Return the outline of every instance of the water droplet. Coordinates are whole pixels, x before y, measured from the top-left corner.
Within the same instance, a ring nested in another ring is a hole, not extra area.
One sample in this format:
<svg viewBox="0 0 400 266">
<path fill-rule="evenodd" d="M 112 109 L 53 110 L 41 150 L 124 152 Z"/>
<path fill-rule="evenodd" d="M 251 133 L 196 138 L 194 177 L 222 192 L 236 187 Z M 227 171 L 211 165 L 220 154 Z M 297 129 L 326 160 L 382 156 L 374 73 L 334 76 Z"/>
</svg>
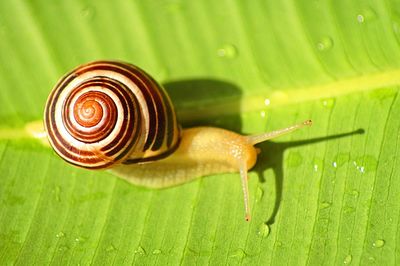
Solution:
<svg viewBox="0 0 400 266">
<path fill-rule="evenodd" d="M 380 248 L 384 246 L 385 245 L 385 241 L 383 239 L 379 239 L 375 241 L 374 240 L 373 247 Z"/>
<path fill-rule="evenodd" d="M 358 197 L 359 195 L 359 191 L 355 190 L 352 190 L 351 193 L 351 195 L 355 196 L 353 197 Z"/>
<path fill-rule="evenodd" d="M 162 253 L 163 252 L 159 249 L 154 249 L 156 250 L 153 250 L 152 254 L 157 255 Z"/>
<path fill-rule="evenodd" d="M 277 240 L 276 245 L 277 247 L 281 247 L 282 246 L 282 242 L 278 241 Z"/>
<path fill-rule="evenodd" d="M 323 160 L 318 158 L 315 158 L 313 161 L 313 168 L 314 172 L 322 171 L 323 165 Z"/>
<path fill-rule="evenodd" d="M 324 107 L 329 108 L 330 108 L 330 109 L 334 107 L 336 101 L 335 98 L 329 98 L 321 100 L 321 103 Z"/>
<path fill-rule="evenodd" d="M 360 173 L 364 173 L 365 171 L 365 167 L 363 166 L 357 166 L 357 170 L 358 169 Z"/>
<path fill-rule="evenodd" d="M 264 118 L 266 117 L 266 112 L 265 111 L 261 111 L 260 114 L 261 117 Z"/>
<path fill-rule="evenodd" d="M 333 162 L 332 165 L 334 168 L 337 168 L 337 162 Z"/>
<path fill-rule="evenodd" d="M 59 251 L 65 251 L 69 250 L 69 247 L 65 245 L 63 245 L 59 247 L 58 250 Z"/>
<path fill-rule="evenodd" d="M 264 192 L 262 188 L 261 187 L 257 187 L 256 196 L 256 202 L 260 202 L 264 194 Z"/>
<path fill-rule="evenodd" d="M 338 167 L 340 167 L 346 163 L 348 163 L 350 159 L 350 154 L 348 153 L 342 153 L 338 154 L 335 158 L 335 161 Z"/>
<path fill-rule="evenodd" d="M 368 9 L 364 9 L 361 13 L 357 15 L 357 19 L 358 23 L 362 24 L 373 20 L 376 19 L 377 15 L 374 10 L 370 9 L 372 8 L 366 8 Z"/>
<path fill-rule="evenodd" d="M 89 20 L 93 19 L 95 15 L 95 11 L 94 7 L 90 6 L 86 6 L 88 7 L 83 8 L 81 12 L 82 17 Z"/>
<path fill-rule="evenodd" d="M 135 254 L 142 255 L 140 256 L 146 255 L 146 251 L 140 246 L 134 251 Z"/>
<path fill-rule="evenodd" d="M 352 260 L 352 256 L 351 255 L 347 255 L 344 259 L 343 263 L 346 264 L 350 264 Z"/>
<path fill-rule="evenodd" d="M 262 237 L 266 237 L 268 236 L 270 232 L 270 229 L 268 225 L 269 224 L 263 223 L 259 226 L 258 231 L 258 233 L 257 234 Z"/>
<path fill-rule="evenodd" d="M 264 104 L 267 106 L 269 106 L 271 102 L 270 99 L 266 98 L 264 101 Z"/>
<path fill-rule="evenodd" d="M 297 152 L 294 151 L 289 153 L 287 161 L 289 167 L 294 167 L 292 168 L 298 167 L 302 164 L 303 160 L 303 159 L 302 155 L 298 152 Z"/>
<path fill-rule="evenodd" d="M 329 202 L 322 202 L 321 205 L 320 209 L 326 209 L 331 207 L 331 203 Z"/>
<path fill-rule="evenodd" d="M 333 47 L 334 43 L 332 39 L 333 38 L 327 37 L 323 37 L 316 45 L 318 50 L 321 51 L 327 51 L 331 49 Z"/>
<path fill-rule="evenodd" d="M 241 258 L 243 258 L 247 256 L 247 255 L 244 250 L 239 248 L 240 249 L 238 249 L 234 251 L 230 254 L 230 257 Z"/>
<path fill-rule="evenodd" d="M 371 256 L 368 258 L 369 261 L 374 262 L 375 260 L 375 258 Z"/>
<path fill-rule="evenodd" d="M 238 51 L 236 47 L 235 46 L 230 44 L 227 44 L 217 50 L 217 54 L 219 57 L 230 58 L 234 58 L 238 55 Z"/>
<path fill-rule="evenodd" d="M 55 237 L 60 238 L 65 237 L 65 233 L 61 231 L 55 235 L 57 236 Z"/>
<path fill-rule="evenodd" d="M 353 161 L 353 164 L 360 173 L 365 173 L 365 167 L 360 165 L 357 165 L 359 164 L 355 161 Z"/>
<path fill-rule="evenodd" d="M 84 237 L 77 237 L 76 239 L 75 237 L 75 242 L 80 243 L 84 243 L 87 239 Z"/>
<path fill-rule="evenodd" d="M 362 157 L 363 163 L 364 166 L 367 167 L 369 172 L 374 171 L 372 172 L 376 171 L 377 166 L 378 162 L 376 158 L 373 156 L 370 155 L 366 155 Z"/>
<path fill-rule="evenodd" d="M 106 249 L 107 252 L 111 252 L 116 250 L 115 246 L 112 244 L 110 244 Z"/>
</svg>

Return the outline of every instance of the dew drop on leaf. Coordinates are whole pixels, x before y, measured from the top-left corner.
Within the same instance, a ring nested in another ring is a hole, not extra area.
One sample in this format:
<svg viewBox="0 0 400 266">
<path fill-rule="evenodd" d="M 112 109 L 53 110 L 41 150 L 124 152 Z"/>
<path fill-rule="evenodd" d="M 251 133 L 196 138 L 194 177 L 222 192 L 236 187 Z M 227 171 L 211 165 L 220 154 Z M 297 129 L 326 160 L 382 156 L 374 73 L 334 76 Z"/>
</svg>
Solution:
<svg viewBox="0 0 400 266">
<path fill-rule="evenodd" d="M 116 250 L 115 246 L 112 244 L 110 244 L 106 249 L 107 252 L 111 252 Z"/>
<path fill-rule="evenodd" d="M 152 254 L 157 255 L 162 253 L 163 252 L 159 249 L 154 249 L 156 250 L 153 250 Z"/>
<path fill-rule="evenodd" d="M 353 161 L 353 164 L 358 172 L 363 173 L 361 174 L 365 173 L 365 169 L 366 170 L 364 166 L 360 165 L 355 161 Z"/>
<path fill-rule="evenodd" d="M 257 187 L 256 196 L 256 202 L 260 202 L 264 194 L 264 192 L 262 188 L 261 187 Z"/>
<path fill-rule="evenodd" d="M 384 246 L 385 245 L 385 241 L 382 239 L 377 239 L 379 240 L 375 240 L 373 244 L 373 247 L 380 248 Z"/>
<path fill-rule="evenodd" d="M 350 264 L 352 260 L 352 256 L 351 255 L 347 255 L 344 259 L 343 263 L 346 264 Z"/>
<path fill-rule="evenodd" d="M 263 223 L 259 226 L 257 235 L 262 237 L 266 237 L 268 236 L 270 232 L 270 229 L 268 225 L 269 224 Z"/>
<path fill-rule="evenodd" d="M 75 237 L 75 242 L 80 243 L 84 243 L 86 240 L 86 238 L 84 237 L 77 237 L 76 239 Z"/>
<path fill-rule="evenodd" d="M 330 50 L 333 47 L 334 43 L 332 39 L 333 38 L 327 37 L 323 37 L 322 39 L 317 42 L 316 46 L 318 50 L 322 52 Z"/>
<path fill-rule="evenodd" d="M 247 255 L 243 249 L 240 248 L 236 250 L 232 252 L 231 251 L 230 257 L 235 258 L 243 258 L 247 256 Z"/>
<path fill-rule="evenodd" d="M 320 209 L 326 209 L 330 207 L 331 207 L 331 203 L 329 202 L 322 202 Z"/>
<path fill-rule="evenodd" d="M 95 11 L 94 7 L 90 6 L 86 6 L 88 7 L 83 8 L 81 12 L 81 16 L 86 19 L 89 20 L 93 19 L 95 15 Z"/>
<path fill-rule="evenodd" d="M 324 163 L 322 159 L 316 158 L 313 161 L 313 168 L 314 172 L 316 172 L 321 171 L 323 167 L 323 163 Z"/>
<path fill-rule="evenodd" d="M 321 102 L 322 106 L 330 109 L 334 107 L 336 101 L 335 98 L 329 98 L 321 100 Z"/>
<path fill-rule="evenodd" d="M 60 232 L 56 234 L 57 239 L 58 238 L 62 238 L 65 237 L 65 233 L 61 231 Z"/>
<path fill-rule="evenodd" d="M 269 106 L 271 102 L 270 99 L 266 98 L 264 101 L 264 105 L 267 106 Z"/>
<path fill-rule="evenodd" d="M 134 252 L 135 254 L 142 255 L 142 256 L 147 254 L 146 253 L 146 252 L 143 247 L 139 246 Z"/>
<path fill-rule="evenodd" d="M 376 19 L 377 15 L 374 10 L 370 9 L 372 8 L 368 8 L 364 10 L 359 14 L 358 14 L 356 18 L 357 18 L 357 22 L 361 24 L 371 21 L 375 19 Z"/>
<path fill-rule="evenodd" d="M 351 195 L 355 196 L 353 197 L 358 197 L 359 195 L 359 191 L 356 190 L 352 190 Z"/>
<path fill-rule="evenodd" d="M 65 251 L 69 250 L 69 247 L 65 245 L 63 245 L 59 247 L 58 250 L 59 251 Z"/>
<path fill-rule="evenodd" d="M 369 172 L 374 171 L 372 172 L 376 171 L 377 166 L 378 162 L 378 161 L 374 156 L 368 155 L 366 155 L 362 157 L 363 163 L 364 166 L 367 167 Z"/>
<path fill-rule="evenodd" d="M 350 154 L 348 153 L 341 153 L 337 155 L 336 154 L 335 161 L 337 166 L 339 167 L 345 164 L 346 163 L 348 163 L 350 159 Z"/>
<path fill-rule="evenodd" d="M 237 57 L 238 53 L 238 51 L 236 47 L 234 45 L 230 44 L 226 44 L 217 50 L 217 54 L 219 57 L 228 58 L 232 59 L 233 58 Z"/>
</svg>

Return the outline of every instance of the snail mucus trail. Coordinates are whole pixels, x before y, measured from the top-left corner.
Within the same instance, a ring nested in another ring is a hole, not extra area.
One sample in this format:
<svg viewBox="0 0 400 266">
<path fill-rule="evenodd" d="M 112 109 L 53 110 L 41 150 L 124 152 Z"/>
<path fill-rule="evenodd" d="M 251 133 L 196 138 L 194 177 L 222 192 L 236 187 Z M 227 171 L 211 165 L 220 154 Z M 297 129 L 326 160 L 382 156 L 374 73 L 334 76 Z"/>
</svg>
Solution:
<svg viewBox="0 0 400 266">
<path fill-rule="evenodd" d="M 250 220 L 248 181 L 248 170 L 256 164 L 257 154 L 255 144 L 280 136 L 312 124 L 310 120 L 282 129 L 257 135 L 245 136 L 223 129 L 212 127 L 198 127 L 183 129 L 179 126 L 171 100 L 163 88 L 149 75 L 138 67 L 127 63 L 112 61 L 97 61 L 79 66 L 60 79 L 48 97 L 44 114 L 44 127 L 50 144 L 59 156 L 73 165 L 89 169 L 108 169 L 114 174 L 136 185 L 153 188 L 164 188 L 184 183 L 199 177 L 220 173 L 240 172 L 245 208 L 245 220 Z"/>
</svg>

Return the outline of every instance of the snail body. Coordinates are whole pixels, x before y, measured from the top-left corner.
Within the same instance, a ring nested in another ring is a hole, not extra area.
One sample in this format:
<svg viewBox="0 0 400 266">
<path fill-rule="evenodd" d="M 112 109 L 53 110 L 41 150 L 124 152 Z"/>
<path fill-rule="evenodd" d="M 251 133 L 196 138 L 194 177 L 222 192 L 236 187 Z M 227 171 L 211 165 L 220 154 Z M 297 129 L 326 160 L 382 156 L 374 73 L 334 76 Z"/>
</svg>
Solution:
<svg viewBox="0 0 400 266">
<path fill-rule="evenodd" d="M 253 167 L 256 161 L 257 152 L 253 145 L 248 142 L 246 137 L 227 130 L 213 127 L 196 127 L 183 130 L 180 144 L 178 148 L 168 157 L 150 163 L 134 164 L 121 164 L 114 167 L 110 171 L 127 180 L 137 185 L 154 188 L 161 188 L 168 187 L 184 183 L 202 176 L 221 173 L 237 172 L 241 164 L 244 169 L 249 169 Z"/>
<path fill-rule="evenodd" d="M 197 127 L 182 130 L 177 121 L 172 103 L 164 89 L 149 75 L 138 67 L 126 63 L 111 61 L 98 61 L 79 66 L 63 77 L 57 84 L 50 94 L 46 105 L 44 117 L 44 127 L 50 144 L 59 156 L 71 164 L 88 169 L 107 169 L 115 175 L 136 185 L 154 188 L 164 188 L 184 183 L 199 177 L 220 173 L 240 172 L 245 205 L 246 220 L 250 219 L 247 172 L 256 163 L 257 151 L 254 145 L 264 141 L 293 131 L 307 125 L 312 125 L 310 120 L 290 127 L 258 135 L 245 136 L 223 129 L 212 127 Z"/>
</svg>

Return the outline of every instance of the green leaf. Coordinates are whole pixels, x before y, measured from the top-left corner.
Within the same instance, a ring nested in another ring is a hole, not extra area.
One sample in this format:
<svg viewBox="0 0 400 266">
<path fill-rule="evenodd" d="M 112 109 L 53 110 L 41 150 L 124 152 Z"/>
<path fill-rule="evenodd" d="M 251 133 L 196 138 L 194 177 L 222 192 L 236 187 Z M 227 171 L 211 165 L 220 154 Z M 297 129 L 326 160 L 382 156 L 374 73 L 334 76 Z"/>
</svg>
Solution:
<svg viewBox="0 0 400 266">
<path fill-rule="evenodd" d="M 56 264 L 175 265 L 179 264 L 314 265 L 362 264 L 395 265 L 399 259 L 400 186 L 399 157 L 400 100 L 397 93 L 400 80 L 400 4 L 398 0 L 376 1 L 210 1 L 153 0 L 149 1 L 82 1 L 8 0 L 0 2 L 0 261 L 4 264 Z M 273 130 L 311 118 L 314 126 L 264 144 L 256 166 L 250 173 L 251 222 L 245 222 L 239 174 L 226 174 L 203 178 L 171 189 L 151 190 L 133 186 L 103 171 L 82 170 L 66 164 L 51 151 L 24 133 L 25 123 L 41 119 L 48 93 L 59 77 L 77 65 L 97 59 L 115 59 L 134 63 L 149 72 L 167 88 L 174 102 L 183 125 L 216 125 L 247 134 Z"/>
</svg>

